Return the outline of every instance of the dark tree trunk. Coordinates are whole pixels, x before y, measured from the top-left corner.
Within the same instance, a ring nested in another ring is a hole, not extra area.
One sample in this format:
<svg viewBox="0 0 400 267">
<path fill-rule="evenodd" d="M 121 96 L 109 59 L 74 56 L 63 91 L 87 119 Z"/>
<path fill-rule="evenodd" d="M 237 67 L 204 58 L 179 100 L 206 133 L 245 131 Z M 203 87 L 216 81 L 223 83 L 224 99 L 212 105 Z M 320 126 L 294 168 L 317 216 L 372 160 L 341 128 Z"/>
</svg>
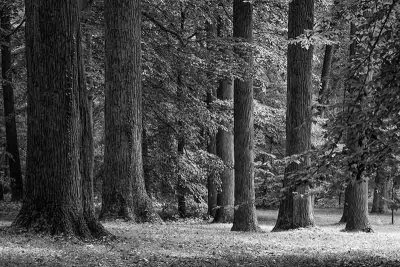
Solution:
<svg viewBox="0 0 400 267">
<path fill-rule="evenodd" d="M 26 184 L 23 205 L 12 226 L 57 234 L 76 235 L 82 237 L 97 237 L 107 234 L 98 223 L 94 225 L 90 219 L 86 217 L 83 201 L 86 196 L 82 189 L 85 180 L 81 177 L 82 164 L 80 144 L 82 139 L 81 122 L 81 96 L 83 73 L 81 53 L 80 26 L 80 12 L 77 2 L 68 0 L 62 2 L 55 0 L 26 0 L 25 4 L 26 10 L 26 27 L 28 86 L 28 108 L 27 161 Z"/>
<path fill-rule="evenodd" d="M 2 81 L 4 105 L 4 110 L 6 134 L 6 150 L 9 154 L 9 158 L 8 163 L 10 172 L 12 201 L 18 201 L 22 200 L 23 189 L 23 185 L 20 160 L 18 145 L 18 140 L 16 124 L 14 101 L 14 96 L 12 78 L 12 72 L 11 67 L 12 67 L 11 42 L 10 44 L 11 39 L 9 35 L 2 37 L 4 43 L 1 47 Z M 11 11 L 10 8 L 5 6 L 0 12 L 1 28 L 9 32 L 11 31 L 11 19 L 10 15 Z"/>
<path fill-rule="evenodd" d="M 241 58 L 248 64 L 246 74 L 243 80 L 235 79 L 234 84 L 234 152 L 235 174 L 235 201 L 234 218 L 232 231 L 257 231 L 259 230 L 255 206 L 254 175 L 254 123 L 253 84 L 252 76 L 253 62 L 253 57 L 252 52 L 248 53 L 240 53 Z M 252 43 L 253 18 L 252 20 L 253 7 L 251 2 L 240 0 L 234 0 L 233 5 L 233 38 L 241 38 L 247 42 Z"/>
<path fill-rule="evenodd" d="M 300 44 L 289 44 L 288 49 L 287 64 L 288 68 L 286 134 L 286 155 L 289 156 L 296 154 L 300 154 L 310 149 L 311 143 L 311 117 L 312 73 L 312 66 L 313 46 L 308 49 L 302 48 Z M 309 159 L 305 158 L 303 163 L 299 164 L 293 162 L 286 168 L 284 181 L 285 193 L 285 198 L 281 200 L 278 217 L 274 230 L 275 231 L 314 226 L 313 203 L 312 196 L 308 194 L 309 190 L 309 184 L 304 182 L 300 184 L 298 180 L 302 174 L 301 173 L 309 163 Z M 293 39 L 304 33 L 304 30 L 309 30 L 313 29 L 314 12 L 314 0 L 294 0 L 289 5 L 289 14 L 288 35 L 289 39 Z"/>
<path fill-rule="evenodd" d="M 352 185 L 349 183 L 346 187 L 345 191 L 344 202 L 343 213 L 341 218 L 339 222 L 340 223 L 346 223 L 348 218 L 349 205 L 350 201 L 351 193 L 350 195 Z"/>
<path fill-rule="evenodd" d="M 208 177 L 207 185 L 208 189 L 208 214 L 213 217 L 215 217 L 217 210 L 217 187 L 215 181 L 215 177 L 214 173 L 210 173 Z M 211 133 L 209 137 L 210 138 L 207 149 L 210 154 L 216 155 L 216 135 Z"/>
<path fill-rule="evenodd" d="M 153 181 L 151 176 L 150 175 L 149 152 L 148 137 L 145 129 L 143 127 L 143 135 L 142 139 L 143 145 L 142 143 L 143 151 L 143 172 L 145 184 L 146 192 L 151 196 L 153 192 Z"/>
<path fill-rule="evenodd" d="M 379 168 L 376 174 L 375 179 L 375 185 L 373 197 L 373 202 L 372 206 L 371 213 L 384 213 L 388 212 L 387 200 L 386 202 L 385 199 L 388 200 L 389 196 L 388 195 L 388 180 L 385 176 L 386 174 L 383 169 L 384 168 Z"/>
<path fill-rule="evenodd" d="M 354 231 L 373 232 L 369 222 L 368 213 L 368 179 L 364 174 L 364 169 L 365 169 L 362 157 L 360 158 L 355 158 L 353 162 L 349 162 L 347 171 L 350 179 L 351 188 L 349 188 L 348 213 L 345 230 L 348 231 Z M 364 134 L 356 127 L 351 126 L 356 125 L 359 119 L 358 112 L 361 112 L 362 106 L 364 101 L 364 97 L 359 98 L 360 92 L 358 87 L 352 87 L 360 82 L 356 74 L 352 74 L 353 76 L 349 77 L 347 88 L 349 97 L 348 98 L 348 107 L 349 117 L 347 120 L 348 124 L 346 144 L 351 155 L 361 155 Z M 354 41 L 350 46 L 350 60 L 351 62 L 355 56 L 359 49 Z M 350 36 L 353 37 L 357 31 L 356 27 L 352 22 L 350 32 Z"/>
<path fill-rule="evenodd" d="M 141 13 L 139 0 L 120 0 L 116 1 L 108 0 L 105 3 L 105 23 L 106 27 L 105 34 L 106 67 L 105 76 L 106 85 L 105 98 L 105 144 L 102 204 L 101 219 L 108 219 L 122 218 L 139 222 L 155 221 L 160 219 L 155 212 L 150 199 L 147 194 L 144 183 L 142 155 L 142 99 L 141 76 Z"/>
<path fill-rule="evenodd" d="M 232 132 L 219 129 L 217 134 L 216 141 L 216 150 L 217 154 L 223 161 L 226 167 L 221 176 L 221 192 L 218 193 L 217 202 L 218 207 L 217 211 L 214 222 L 225 223 L 229 223 L 233 222 L 234 208 L 234 168 L 233 170 L 234 162 L 234 140 Z M 217 94 L 218 99 L 225 100 L 233 100 L 233 85 L 231 79 L 227 79 L 222 81 L 221 81 L 218 89 Z"/>
<path fill-rule="evenodd" d="M 178 213 L 181 218 L 183 218 L 187 217 L 186 198 L 186 185 L 184 180 L 182 176 L 182 171 L 179 167 L 178 170 L 178 176 L 177 193 L 178 209 Z M 181 132 L 180 135 L 178 139 L 178 157 L 180 158 L 184 156 L 184 153 L 185 139 L 181 128 Z M 182 126 L 181 124 L 180 127 Z"/>
<path fill-rule="evenodd" d="M 318 110 L 321 116 L 324 116 L 324 112 L 326 109 L 326 105 L 329 104 L 329 100 L 328 95 L 330 90 L 332 67 L 332 63 L 334 52 L 334 46 L 330 45 L 326 45 L 325 47 L 325 51 L 323 64 L 321 78 L 322 85 L 319 91 L 319 98 L 318 100 L 320 105 L 321 105 Z"/>
</svg>

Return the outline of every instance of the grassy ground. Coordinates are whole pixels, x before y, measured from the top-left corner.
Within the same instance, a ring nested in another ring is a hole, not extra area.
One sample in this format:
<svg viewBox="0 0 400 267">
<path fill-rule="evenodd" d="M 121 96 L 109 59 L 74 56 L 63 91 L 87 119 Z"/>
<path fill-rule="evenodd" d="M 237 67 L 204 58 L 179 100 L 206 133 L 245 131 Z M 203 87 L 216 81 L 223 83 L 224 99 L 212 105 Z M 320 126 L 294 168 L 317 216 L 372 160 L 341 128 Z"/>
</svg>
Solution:
<svg viewBox="0 0 400 267">
<path fill-rule="evenodd" d="M 400 266 L 400 217 L 398 224 L 390 225 L 390 215 L 370 216 L 375 233 L 342 233 L 343 225 L 335 225 L 341 214 L 341 210 L 334 209 L 316 210 L 316 221 L 318 226 L 314 228 L 275 233 L 270 232 L 277 216 L 277 211 L 259 211 L 259 221 L 264 233 L 239 233 L 230 231 L 231 225 L 217 224 L 210 224 L 200 221 L 188 221 L 153 225 L 149 224 L 137 225 L 118 221 L 104 224 L 110 231 L 119 237 L 117 241 L 92 243 L 85 243 L 78 240 L 68 240 L 60 237 L 38 236 L 26 233 L 20 234 L 11 233 L 4 227 L 10 224 L 14 208 L 0 203 L 0 248 L 0 266 L 189 266 L 349 266 Z"/>
</svg>

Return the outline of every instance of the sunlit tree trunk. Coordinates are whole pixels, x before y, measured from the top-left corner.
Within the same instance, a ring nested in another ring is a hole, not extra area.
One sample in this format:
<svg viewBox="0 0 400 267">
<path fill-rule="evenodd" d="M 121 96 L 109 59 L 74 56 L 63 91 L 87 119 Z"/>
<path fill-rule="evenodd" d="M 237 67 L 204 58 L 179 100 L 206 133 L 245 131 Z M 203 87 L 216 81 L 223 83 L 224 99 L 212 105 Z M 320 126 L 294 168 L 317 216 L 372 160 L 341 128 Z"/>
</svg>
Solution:
<svg viewBox="0 0 400 267">
<path fill-rule="evenodd" d="M 384 168 L 378 168 L 375 178 L 375 185 L 373 197 L 373 201 L 372 206 L 371 213 L 386 213 L 388 210 L 387 201 L 389 197 L 388 196 L 388 179 L 385 175 Z"/>
<path fill-rule="evenodd" d="M 311 122 L 312 64 L 313 48 L 312 46 L 307 49 L 302 48 L 300 44 L 288 44 L 287 66 L 288 70 L 286 126 L 286 156 L 300 154 L 310 149 L 311 145 Z M 284 184 L 285 192 L 284 197 L 281 201 L 277 221 L 273 231 L 275 231 L 314 226 L 313 199 L 309 192 L 309 186 L 308 182 L 299 182 L 300 175 L 306 175 L 301 173 L 310 163 L 308 158 L 304 158 L 300 164 L 293 162 L 288 165 L 285 171 Z M 293 39 L 304 33 L 304 30 L 313 30 L 314 12 L 314 0 L 294 0 L 289 5 L 289 12 L 288 35 L 289 39 Z"/>
<path fill-rule="evenodd" d="M 146 192 L 143 174 L 142 147 L 142 99 L 141 76 L 141 12 L 139 0 L 105 0 L 105 41 L 106 61 L 105 80 L 106 84 L 105 95 L 105 143 L 102 205 L 101 218 L 108 219 L 122 218 L 139 222 L 155 221 L 159 219 Z"/>
<path fill-rule="evenodd" d="M 253 67 L 253 57 L 252 52 L 248 53 L 238 52 L 247 64 L 248 70 L 243 80 L 235 79 L 234 84 L 234 152 L 235 174 L 235 201 L 234 218 L 232 231 L 257 231 L 259 230 L 255 206 L 254 175 L 254 124 L 253 83 L 251 74 Z M 253 5 L 251 2 L 242 0 L 233 0 L 233 38 L 241 38 L 248 43 L 252 44 L 253 18 Z"/>
<path fill-rule="evenodd" d="M 23 185 L 20 160 L 16 122 L 16 117 L 14 103 L 14 97 L 12 75 L 12 69 L 11 40 L 10 36 L 11 32 L 11 9 L 7 3 L 0 11 L 1 28 L 6 31 L 6 36 L 2 36 L 1 55 L 2 82 L 4 110 L 6 134 L 6 151 L 10 154 L 6 156 L 9 158 L 8 162 L 11 181 L 11 189 L 12 201 L 18 201 L 22 200 L 23 189 Z"/>
</svg>

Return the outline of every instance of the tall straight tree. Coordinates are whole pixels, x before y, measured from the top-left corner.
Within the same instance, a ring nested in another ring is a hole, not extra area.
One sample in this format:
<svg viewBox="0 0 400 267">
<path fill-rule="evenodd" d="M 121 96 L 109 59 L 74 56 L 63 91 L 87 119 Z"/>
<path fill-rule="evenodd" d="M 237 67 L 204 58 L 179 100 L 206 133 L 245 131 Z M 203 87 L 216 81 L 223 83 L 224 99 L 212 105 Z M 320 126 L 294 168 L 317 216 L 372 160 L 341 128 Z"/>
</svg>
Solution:
<svg viewBox="0 0 400 267">
<path fill-rule="evenodd" d="M 221 176 L 221 190 L 217 196 L 217 203 L 218 207 L 214 221 L 221 223 L 229 223 L 233 222 L 234 208 L 234 168 L 233 170 L 234 162 L 234 140 L 232 131 L 219 129 L 216 138 L 216 153 L 222 160 L 226 166 L 226 167 Z M 234 93 L 232 80 L 230 77 L 219 81 L 219 86 L 217 90 L 217 98 L 221 100 L 232 101 L 234 97 Z M 219 38 L 223 37 L 222 31 L 223 33 L 224 24 L 222 19 L 219 15 L 217 25 L 217 34 Z"/>
<path fill-rule="evenodd" d="M 253 98 L 253 81 L 251 76 L 253 67 L 253 57 L 252 53 L 245 53 L 238 51 L 241 57 L 247 64 L 247 72 L 243 80 L 235 79 L 234 84 L 234 153 L 235 175 L 235 204 L 234 217 L 232 231 L 256 231 L 259 229 L 256 215 L 255 204 L 254 177 L 254 117 L 253 113 L 254 109 Z M 252 2 L 243 0 L 234 0 L 233 5 L 233 38 L 240 38 L 251 45 L 253 39 L 252 33 L 253 29 L 253 6 Z"/>
<path fill-rule="evenodd" d="M 349 162 L 347 172 L 349 177 L 349 181 L 347 186 L 348 194 L 348 206 L 345 231 L 358 231 L 371 232 L 372 230 L 368 216 L 368 178 L 364 175 L 365 167 L 362 159 L 356 158 Z M 348 126 L 346 140 L 346 145 L 348 148 L 350 154 L 362 155 L 363 143 L 365 136 L 359 129 L 359 127 L 351 127 L 359 124 L 359 120 L 358 113 L 361 112 L 365 101 L 366 92 L 360 93 L 360 90 L 365 90 L 355 85 L 361 84 L 360 78 L 357 73 L 350 73 L 347 86 L 347 97 L 345 100 L 348 107 L 349 116 L 347 120 Z M 353 22 L 351 23 L 350 30 L 350 36 L 352 40 L 350 47 L 350 63 L 356 62 L 360 52 L 360 47 L 357 46 L 356 36 L 360 31 Z"/>
<path fill-rule="evenodd" d="M 4 111 L 6 131 L 6 150 L 9 154 L 9 160 L 8 160 L 11 182 L 12 201 L 18 201 L 22 200 L 23 188 L 22 174 L 21 169 L 16 123 L 16 117 L 14 103 L 14 96 L 12 78 L 12 72 L 11 68 L 12 64 L 11 43 L 11 2 L 5 4 L 0 11 L 1 28 L 5 31 L 4 36 L 0 37 L 3 41 L 1 47 L 1 55 L 2 83 L 4 107 Z"/>
<path fill-rule="evenodd" d="M 217 201 L 218 207 L 214 221 L 221 223 L 229 223 L 233 221 L 234 209 L 234 170 L 231 168 L 234 164 L 234 138 L 232 132 L 219 129 L 216 138 L 216 150 L 217 154 L 222 160 L 226 166 L 226 167 L 221 176 L 221 192 L 218 192 Z M 232 80 L 228 78 L 219 82 L 219 87 L 217 91 L 217 98 L 223 100 L 232 100 L 234 95 Z"/>
<path fill-rule="evenodd" d="M 72 0 L 59 1 L 55 0 L 25 0 L 26 18 L 26 47 L 28 103 L 27 164 L 25 193 L 22 207 L 13 225 L 19 227 L 57 234 L 77 235 L 83 237 L 102 236 L 108 234 L 96 220 L 93 224 L 94 216 L 88 217 L 84 210 L 83 198 L 87 197 L 82 187 L 84 183 L 81 175 L 84 161 L 81 161 L 82 134 L 81 119 L 81 99 L 83 75 L 81 47 L 80 22 L 80 2 Z"/>
<path fill-rule="evenodd" d="M 288 44 L 287 65 L 287 100 L 286 123 L 286 156 L 303 153 L 310 149 L 311 141 L 311 123 L 312 69 L 312 62 L 313 50 L 312 46 L 307 49 L 298 44 Z M 314 221 L 312 197 L 308 194 L 309 188 L 309 184 L 298 182 L 298 175 L 309 163 L 309 159 L 305 158 L 301 164 L 293 162 L 286 167 L 284 181 L 285 195 L 280 204 L 278 218 L 274 230 L 275 231 L 314 226 Z M 314 0 L 294 0 L 289 3 L 288 34 L 289 39 L 294 39 L 305 32 L 305 30 L 312 30 L 314 18 Z"/>
<path fill-rule="evenodd" d="M 105 145 L 103 185 L 101 219 L 113 219 L 118 217 L 139 222 L 159 220 L 153 208 L 151 201 L 146 192 L 143 173 L 142 150 L 142 98 L 141 75 L 141 15 L 140 0 L 105 0 L 105 7 L 105 80 L 106 85 L 105 94 Z"/>
</svg>

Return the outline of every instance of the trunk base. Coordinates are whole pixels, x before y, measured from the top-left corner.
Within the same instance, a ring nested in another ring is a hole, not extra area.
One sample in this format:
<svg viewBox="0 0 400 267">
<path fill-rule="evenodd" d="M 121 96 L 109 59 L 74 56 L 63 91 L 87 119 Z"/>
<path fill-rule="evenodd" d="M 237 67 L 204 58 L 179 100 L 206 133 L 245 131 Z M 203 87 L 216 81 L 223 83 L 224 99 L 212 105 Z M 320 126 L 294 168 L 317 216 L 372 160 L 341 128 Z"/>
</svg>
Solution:
<svg viewBox="0 0 400 267">
<path fill-rule="evenodd" d="M 48 206 L 44 207 L 40 207 L 24 203 L 17 217 L 11 227 L 18 229 L 25 229 L 31 231 L 45 233 L 53 235 L 60 235 L 73 236 L 85 239 L 99 238 L 112 235 L 92 216 L 85 217 L 82 212 L 73 207 Z"/>
<path fill-rule="evenodd" d="M 253 204 L 241 204 L 235 211 L 233 225 L 231 231 L 255 232 L 261 232 L 261 228 L 258 225 L 257 219 L 255 211 L 255 208 Z"/>
<path fill-rule="evenodd" d="M 215 217 L 213 223 L 232 223 L 234 219 L 234 210 L 233 206 L 227 206 L 225 207 L 221 207 L 217 209 Z"/>
</svg>

